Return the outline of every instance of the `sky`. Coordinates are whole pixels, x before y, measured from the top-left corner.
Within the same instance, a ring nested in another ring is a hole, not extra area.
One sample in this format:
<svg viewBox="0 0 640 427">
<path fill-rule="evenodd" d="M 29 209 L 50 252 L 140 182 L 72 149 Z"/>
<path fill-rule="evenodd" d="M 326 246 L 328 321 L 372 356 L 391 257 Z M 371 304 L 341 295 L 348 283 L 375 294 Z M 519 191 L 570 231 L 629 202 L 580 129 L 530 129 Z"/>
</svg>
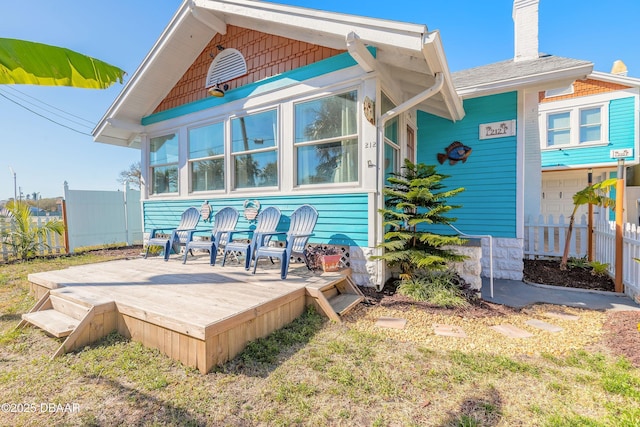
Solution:
<svg viewBox="0 0 640 427">
<path fill-rule="evenodd" d="M 0 201 L 14 197 L 14 183 L 24 195 L 37 193 L 44 198 L 62 196 L 65 180 L 73 190 L 122 190 L 118 175 L 140 159 L 140 151 L 94 142 L 90 133 L 125 85 L 117 83 L 105 90 L 19 85 L 0 85 Z M 0 37 L 34 41 L 68 48 L 105 61 L 126 71 L 125 82 L 131 77 L 181 4 L 181 0 L 114 0 L 99 2 L 33 0 L 4 2 L 0 19 Z M 429 31 L 440 30 L 449 67 L 452 72 L 513 58 L 513 39 L 512 0 L 468 0 L 424 1 L 408 0 L 353 2 L 341 0 L 279 0 L 278 3 L 427 25 Z M 609 0 L 604 8 L 602 0 L 539 0 L 539 50 L 544 53 L 591 61 L 596 71 L 609 72 L 614 61 L 620 58 L 627 65 L 630 77 L 640 78 L 640 55 L 637 48 L 640 38 L 640 0 Z"/>
</svg>

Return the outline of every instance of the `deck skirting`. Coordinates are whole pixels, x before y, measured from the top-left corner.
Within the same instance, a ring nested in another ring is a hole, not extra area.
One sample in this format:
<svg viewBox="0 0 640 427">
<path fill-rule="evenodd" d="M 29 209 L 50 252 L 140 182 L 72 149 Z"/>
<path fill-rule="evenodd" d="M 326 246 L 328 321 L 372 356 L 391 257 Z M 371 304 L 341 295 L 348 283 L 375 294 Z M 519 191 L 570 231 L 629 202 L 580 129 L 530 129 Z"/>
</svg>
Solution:
<svg viewBox="0 0 640 427">
<path fill-rule="evenodd" d="M 250 342 L 266 336 L 290 323 L 303 314 L 308 300 L 306 285 L 323 281 L 335 281 L 337 277 L 325 278 L 309 272 L 299 276 L 292 272 L 285 281 L 280 280 L 278 268 L 266 268 L 254 276 L 241 268 L 211 266 L 204 262 L 191 262 L 185 265 L 151 259 L 135 259 L 72 267 L 62 270 L 29 275 L 31 293 L 37 297 L 50 293 L 50 297 L 60 301 L 58 307 L 72 307 L 80 303 L 91 307 L 92 315 L 74 335 L 73 342 L 62 346 L 62 352 L 74 351 L 99 340 L 114 331 L 127 338 L 159 351 L 165 355 L 205 373 L 237 356 Z"/>
</svg>

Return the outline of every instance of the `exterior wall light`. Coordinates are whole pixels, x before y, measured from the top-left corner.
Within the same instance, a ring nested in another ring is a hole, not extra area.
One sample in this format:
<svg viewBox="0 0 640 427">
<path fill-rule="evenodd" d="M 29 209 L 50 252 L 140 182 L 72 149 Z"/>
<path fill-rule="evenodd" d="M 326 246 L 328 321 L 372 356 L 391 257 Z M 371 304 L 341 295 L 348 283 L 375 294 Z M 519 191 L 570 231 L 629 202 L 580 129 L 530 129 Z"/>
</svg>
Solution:
<svg viewBox="0 0 640 427">
<path fill-rule="evenodd" d="M 228 84 L 224 84 L 221 88 L 218 82 L 216 84 L 207 90 L 207 91 L 210 96 L 217 97 L 224 97 L 225 95 L 225 91 L 228 90 L 229 86 Z"/>
</svg>

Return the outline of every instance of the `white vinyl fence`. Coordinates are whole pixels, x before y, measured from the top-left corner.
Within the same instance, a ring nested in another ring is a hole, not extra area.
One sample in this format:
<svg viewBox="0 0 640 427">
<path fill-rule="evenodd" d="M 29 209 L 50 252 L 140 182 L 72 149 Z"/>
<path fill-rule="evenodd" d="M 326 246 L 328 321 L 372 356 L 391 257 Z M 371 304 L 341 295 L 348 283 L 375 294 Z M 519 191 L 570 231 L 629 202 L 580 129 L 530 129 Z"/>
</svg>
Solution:
<svg viewBox="0 0 640 427">
<path fill-rule="evenodd" d="M 554 222 L 553 216 L 545 217 L 541 215 L 537 218 L 528 217 L 525 222 L 525 240 L 524 253 L 526 258 L 531 259 L 539 257 L 561 257 L 564 251 L 567 231 L 569 226 L 569 220 L 560 215 L 557 222 Z M 570 245 L 569 256 L 579 258 L 583 257 L 587 255 L 588 236 L 587 233 L 588 229 L 586 216 L 582 215 L 580 218 L 575 220 L 572 233 L 570 240 Z"/>
<path fill-rule="evenodd" d="M 118 243 L 135 244 L 142 244 L 142 220 L 140 198 L 140 191 L 128 189 L 124 191 L 100 191 L 70 190 L 66 181 L 64 191 L 65 195 L 66 215 L 69 249 L 70 254 L 79 247 L 95 246 Z"/>
<path fill-rule="evenodd" d="M 143 239 L 140 191 L 128 189 L 124 191 L 98 191 L 70 190 L 65 181 L 64 192 L 64 218 L 58 217 L 33 217 L 34 223 L 40 226 L 41 222 L 57 219 L 65 221 L 66 235 L 68 242 L 68 248 L 65 244 L 65 236 L 49 235 L 47 243 L 50 249 L 42 248 L 37 255 L 59 254 L 68 252 L 73 253 L 77 248 L 121 243 L 130 244 L 142 244 Z M 0 240 L 0 259 L 7 260 L 14 255 L 10 246 L 3 244 Z M 0 217 L 0 231 L 10 230 L 13 225 L 10 219 Z"/>
</svg>

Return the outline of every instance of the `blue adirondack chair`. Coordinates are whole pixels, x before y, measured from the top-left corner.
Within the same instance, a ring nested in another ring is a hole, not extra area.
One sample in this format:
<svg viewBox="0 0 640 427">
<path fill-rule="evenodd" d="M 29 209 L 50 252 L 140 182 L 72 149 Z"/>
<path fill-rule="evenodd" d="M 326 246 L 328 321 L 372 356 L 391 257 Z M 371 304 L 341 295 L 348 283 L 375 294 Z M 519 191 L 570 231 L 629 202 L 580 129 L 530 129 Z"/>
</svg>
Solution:
<svg viewBox="0 0 640 427">
<path fill-rule="evenodd" d="M 249 270 L 251 261 L 255 252 L 256 246 L 267 246 L 274 232 L 275 232 L 281 217 L 281 213 L 279 209 L 275 207 L 268 207 L 259 213 L 256 219 L 257 223 L 255 230 L 236 230 L 229 233 L 229 242 L 225 247 L 222 265 L 224 267 L 228 253 L 233 252 L 243 253 L 245 257 L 245 269 Z M 251 237 L 250 242 L 239 241 L 233 242 L 233 238 L 238 236 L 236 235 Z"/>
<path fill-rule="evenodd" d="M 235 208 L 231 207 L 225 207 L 217 212 L 214 217 L 213 228 L 211 231 L 203 230 L 194 230 L 188 233 L 183 262 L 186 263 L 188 253 L 192 252 L 193 249 L 203 249 L 210 251 L 210 264 L 214 266 L 216 259 L 217 249 L 225 246 L 228 241 L 228 235 L 230 231 L 234 230 L 238 220 L 239 214 Z M 192 240 L 197 233 L 209 233 L 210 240 Z"/>
<path fill-rule="evenodd" d="M 286 235 L 286 241 L 285 247 L 280 247 L 268 246 L 268 244 L 257 246 L 255 250 L 255 258 L 253 274 L 255 274 L 259 258 L 262 257 L 269 257 L 273 263 L 273 258 L 278 258 L 281 263 L 281 278 L 286 280 L 290 259 L 292 255 L 301 255 L 308 269 L 310 268 L 306 253 L 306 245 L 309 238 L 313 235 L 313 231 L 317 222 L 318 214 L 316 209 L 309 205 L 302 205 L 291 214 L 289 231 L 285 232 L 264 233 L 263 236 L 269 236 Z"/>
<path fill-rule="evenodd" d="M 175 228 L 171 229 L 168 228 L 162 229 L 163 228 L 151 229 L 150 236 L 144 258 L 147 258 L 151 246 L 162 246 L 164 251 L 164 260 L 167 261 L 172 248 L 175 253 L 179 253 L 181 245 L 186 243 L 189 232 L 195 229 L 200 219 L 200 212 L 194 207 L 190 207 L 182 213 L 179 225 Z M 158 234 L 164 234 L 160 237 Z M 167 235 L 170 237 L 165 237 Z"/>
</svg>

